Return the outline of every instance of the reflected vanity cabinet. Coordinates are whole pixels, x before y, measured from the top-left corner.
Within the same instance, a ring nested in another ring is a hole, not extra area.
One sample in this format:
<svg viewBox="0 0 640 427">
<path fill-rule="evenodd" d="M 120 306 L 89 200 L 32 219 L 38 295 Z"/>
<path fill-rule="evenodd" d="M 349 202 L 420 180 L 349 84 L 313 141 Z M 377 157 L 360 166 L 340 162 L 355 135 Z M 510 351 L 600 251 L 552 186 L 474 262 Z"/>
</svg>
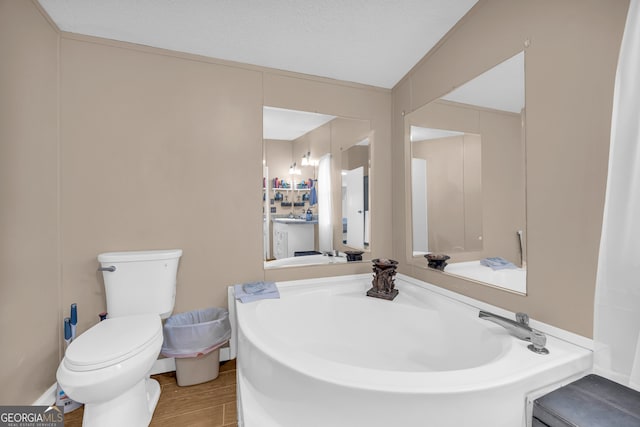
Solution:
<svg viewBox="0 0 640 427">
<path fill-rule="evenodd" d="M 290 223 L 274 221 L 273 228 L 273 245 L 274 257 L 278 259 L 294 257 L 296 252 L 304 252 L 313 251 L 315 246 L 314 237 L 314 224 L 310 222 L 308 223 Z"/>
</svg>

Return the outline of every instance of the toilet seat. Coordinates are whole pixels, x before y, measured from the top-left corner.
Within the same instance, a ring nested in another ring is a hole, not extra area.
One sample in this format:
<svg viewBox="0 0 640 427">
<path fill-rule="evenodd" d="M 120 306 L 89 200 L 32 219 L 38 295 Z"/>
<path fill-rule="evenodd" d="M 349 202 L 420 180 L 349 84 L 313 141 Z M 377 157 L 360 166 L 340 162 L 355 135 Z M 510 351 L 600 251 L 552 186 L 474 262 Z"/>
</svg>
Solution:
<svg viewBox="0 0 640 427">
<path fill-rule="evenodd" d="M 65 367 L 73 371 L 90 371 L 108 367 L 117 364 L 142 352 L 157 341 L 158 336 L 162 336 L 162 324 L 160 318 L 157 314 L 145 314 L 119 317 L 108 319 L 99 323 L 82 334 L 68 347 L 64 359 Z"/>
</svg>

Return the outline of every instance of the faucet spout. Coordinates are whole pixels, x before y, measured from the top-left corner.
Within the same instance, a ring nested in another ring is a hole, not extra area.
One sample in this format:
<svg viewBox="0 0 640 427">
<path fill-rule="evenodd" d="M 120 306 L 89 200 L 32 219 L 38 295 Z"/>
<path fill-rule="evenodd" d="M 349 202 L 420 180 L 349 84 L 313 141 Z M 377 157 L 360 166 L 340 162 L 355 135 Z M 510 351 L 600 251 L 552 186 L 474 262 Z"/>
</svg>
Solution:
<svg viewBox="0 0 640 427">
<path fill-rule="evenodd" d="M 499 325 L 505 328 L 512 335 L 521 340 L 530 341 L 531 337 L 532 328 L 525 324 L 517 322 L 513 320 L 488 312 L 480 310 L 479 314 L 479 318 L 490 321 Z"/>
<path fill-rule="evenodd" d="M 493 322 L 503 327 L 513 336 L 522 340 L 531 342 L 532 344 L 527 347 L 532 351 L 541 354 L 548 354 L 548 350 L 544 347 L 546 343 L 546 337 L 543 333 L 528 326 L 528 316 L 524 313 L 518 313 L 519 322 L 492 313 L 481 310 L 479 313 L 479 318 Z"/>
</svg>

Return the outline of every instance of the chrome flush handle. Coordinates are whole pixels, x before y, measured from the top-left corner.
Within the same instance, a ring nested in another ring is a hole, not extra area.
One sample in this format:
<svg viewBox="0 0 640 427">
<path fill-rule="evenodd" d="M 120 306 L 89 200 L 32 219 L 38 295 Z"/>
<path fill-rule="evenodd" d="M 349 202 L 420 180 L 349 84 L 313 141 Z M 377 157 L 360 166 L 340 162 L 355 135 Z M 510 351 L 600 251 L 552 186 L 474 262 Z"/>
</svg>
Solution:
<svg viewBox="0 0 640 427">
<path fill-rule="evenodd" d="M 105 272 L 103 271 L 114 272 L 116 271 L 116 267 L 114 266 L 110 266 L 108 267 L 102 267 L 98 268 L 98 271 Z"/>
</svg>

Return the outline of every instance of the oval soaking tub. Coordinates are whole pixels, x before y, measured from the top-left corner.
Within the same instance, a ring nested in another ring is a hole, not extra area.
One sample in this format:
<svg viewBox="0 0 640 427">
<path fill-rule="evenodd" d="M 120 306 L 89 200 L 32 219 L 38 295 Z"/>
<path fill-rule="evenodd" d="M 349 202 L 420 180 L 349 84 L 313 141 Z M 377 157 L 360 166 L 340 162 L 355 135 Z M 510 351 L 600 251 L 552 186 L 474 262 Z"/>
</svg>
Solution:
<svg viewBox="0 0 640 427">
<path fill-rule="evenodd" d="M 364 296 L 371 285 L 372 275 L 360 275 L 277 283 L 282 297 L 245 304 L 236 302 L 239 420 L 246 427 L 431 426 L 476 426 L 512 427 L 525 426 L 525 400 L 527 395 L 538 389 L 584 374 L 591 366 L 591 351 L 547 335 L 549 355 L 536 354 L 527 349 L 528 343 L 512 337 L 500 326 L 478 318 L 479 309 L 469 304 L 470 299 L 463 297 L 464 303 L 454 300 L 433 286 L 399 274 L 395 279 L 399 294 L 392 302 Z M 478 303 L 484 309 L 490 306 Z"/>
</svg>

